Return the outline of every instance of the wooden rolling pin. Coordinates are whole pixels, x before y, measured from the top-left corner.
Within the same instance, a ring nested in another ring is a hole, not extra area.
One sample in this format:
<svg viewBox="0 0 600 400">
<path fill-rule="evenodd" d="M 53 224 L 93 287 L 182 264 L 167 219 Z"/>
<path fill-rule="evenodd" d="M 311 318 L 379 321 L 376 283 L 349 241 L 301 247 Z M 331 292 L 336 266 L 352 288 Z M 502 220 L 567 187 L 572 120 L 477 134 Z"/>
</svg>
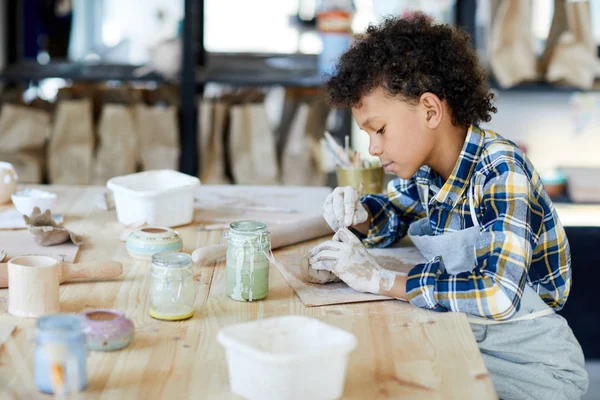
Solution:
<svg viewBox="0 0 600 400">
<path fill-rule="evenodd" d="M 321 215 L 310 217 L 304 220 L 275 225 L 269 229 L 271 240 L 271 247 L 273 250 L 290 245 L 332 234 L 333 232 Z M 192 260 L 200 265 L 209 265 L 226 256 L 227 244 L 220 244 L 216 245 L 210 245 L 201 247 L 195 250 L 192 254 Z"/>
<path fill-rule="evenodd" d="M 87 262 L 71 264 L 62 262 L 59 270 L 60 272 L 59 283 L 61 283 L 75 279 L 85 278 L 102 280 L 116 277 L 122 274 L 123 270 L 123 267 L 121 263 L 116 261 L 108 260 L 109 261 Z M 0 263 L 0 288 L 8 288 L 8 263 Z"/>
</svg>

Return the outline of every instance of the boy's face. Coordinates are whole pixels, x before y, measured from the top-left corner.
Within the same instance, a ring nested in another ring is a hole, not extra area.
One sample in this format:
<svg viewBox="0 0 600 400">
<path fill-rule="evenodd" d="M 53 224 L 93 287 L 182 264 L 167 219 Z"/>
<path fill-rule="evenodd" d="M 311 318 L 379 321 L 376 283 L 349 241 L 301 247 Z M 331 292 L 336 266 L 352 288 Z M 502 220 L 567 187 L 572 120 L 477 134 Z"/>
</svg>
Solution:
<svg viewBox="0 0 600 400">
<path fill-rule="evenodd" d="M 368 95 L 362 97 L 360 106 L 352 109 L 353 116 L 360 127 L 368 133 L 370 141 L 369 150 L 370 154 L 378 157 L 387 172 L 391 172 L 403 179 L 410 179 L 425 162 L 433 150 L 433 136 L 429 133 L 424 120 L 424 113 L 420 105 L 412 105 L 395 97 L 389 97 L 381 86 Z"/>
</svg>

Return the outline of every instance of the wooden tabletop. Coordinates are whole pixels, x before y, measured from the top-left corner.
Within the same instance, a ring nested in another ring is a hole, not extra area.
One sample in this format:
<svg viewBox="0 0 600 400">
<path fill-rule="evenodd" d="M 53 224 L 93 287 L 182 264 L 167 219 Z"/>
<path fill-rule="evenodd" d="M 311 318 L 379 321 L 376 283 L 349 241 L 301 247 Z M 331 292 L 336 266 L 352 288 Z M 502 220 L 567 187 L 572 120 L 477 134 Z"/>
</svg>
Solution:
<svg viewBox="0 0 600 400">
<path fill-rule="evenodd" d="M 124 264 L 123 276 L 115 280 L 100 282 L 75 282 L 61 285 L 60 294 L 61 312 L 76 313 L 95 308 L 111 308 L 126 312 L 136 326 L 134 342 L 128 348 L 113 352 L 90 352 L 88 356 L 88 389 L 76 398 L 129 399 L 232 399 L 239 398 L 229 392 L 227 369 L 224 350 L 216 341 L 217 332 L 225 326 L 254 319 L 286 315 L 303 315 L 315 318 L 351 332 L 357 337 L 358 346 L 350 358 L 343 399 L 401 398 L 406 399 L 496 399 L 492 384 L 465 316 L 458 313 L 436 313 L 422 310 L 397 300 L 308 308 L 303 305 L 275 267 L 270 269 L 270 291 L 267 300 L 249 303 L 233 301 L 225 294 L 225 265 L 222 261 L 213 266 L 197 268 L 195 314 L 192 319 L 180 322 L 164 322 L 152 319 L 148 314 L 148 298 L 150 263 L 130 258 L 118 236 L 124 228 L 117 222 L 115 211 L 104 211 L 95 206 L 96 199 L 106 189 L 99 187 L 78 187 L 50 186 L 60 199 L 57 211 L 65 214 L 65 225 L 73 231 L 87 236 L 87 242 L 80 250 L 78 261 L 113 259 Z M 22 375 L 20 365 L 33 373 L 34 330 L 35 320 L 15 318 L 7 313 L 7 288 L 0 291 L 0 322 L 15 323 L 18 327 L 8 344 L 13 351 L 7 351 L 7 346 L 0 347 L 0 398 L 48 398 L 38 392 L 32 379 Z M 184 251 L 190 252 L 199 244 L 217 244 L 222 231 L 199 232 L 191 225 L 177 229 L 184 241 Z M 319 240 L 295 246 L 302 251 L 314 246 Z M 22 357 L 21 363 L 14 359 L 15 349 Z"/>
</svg>

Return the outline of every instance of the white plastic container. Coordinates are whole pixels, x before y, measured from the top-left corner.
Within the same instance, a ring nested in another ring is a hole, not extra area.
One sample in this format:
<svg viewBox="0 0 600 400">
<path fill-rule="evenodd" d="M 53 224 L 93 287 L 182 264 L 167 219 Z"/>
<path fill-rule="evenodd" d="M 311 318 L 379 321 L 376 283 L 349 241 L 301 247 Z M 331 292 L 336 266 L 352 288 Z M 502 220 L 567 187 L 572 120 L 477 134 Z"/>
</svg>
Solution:
<svg viewBox="0 0 600 400">
<path fill-rule="evenodd" d="M 305 399 L 317 400 L 339 398 L 343 391 L 349 354 L 357 345 L 356 339 L 353 334 L 311 318 L 296 316 L 285 316 L 238 324 L 224 328 L 217 334 L 217 340 L 225 347 L 229 374 L 230 390 L 234 393 L 249 399 L 276 399 L 280 400 Z"/>
<path fill-rule="evenodd" d="M 194 191 L 200 184 L 199 179 L 173 170 L 157 170 L 142 172 L 123 176 L 115 177 L 108 180 L 107 187 L 113 191 L 118 221 L 126 225 L 143 222 L 147 224 L 170 227 L 188 224 L 193 221 L 194 207 Z"/>
</svg>

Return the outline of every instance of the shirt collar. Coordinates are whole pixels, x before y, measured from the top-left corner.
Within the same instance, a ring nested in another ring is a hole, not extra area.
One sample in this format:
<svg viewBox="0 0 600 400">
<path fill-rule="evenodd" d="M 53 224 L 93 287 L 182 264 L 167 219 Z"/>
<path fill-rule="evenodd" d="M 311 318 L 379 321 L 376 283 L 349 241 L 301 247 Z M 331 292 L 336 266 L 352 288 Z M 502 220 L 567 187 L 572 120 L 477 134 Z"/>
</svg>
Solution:
<svg viewBox="0 0 600 400">
<path fill-rule="evenodd" d="M 477 126 L 471 125 L 468 130 L 463 147 L 454 168 L 449 177 L 437 194 L 433 197 L 437 202 L 444 204 L 447 208 L 452 209 L 456 206 L 457 201 L 461 198 L 465 190 L 469 184 L 483 147 L 485 132 Z M 427 174 L 431 176 L 432 171 Z"/>
</svg>

